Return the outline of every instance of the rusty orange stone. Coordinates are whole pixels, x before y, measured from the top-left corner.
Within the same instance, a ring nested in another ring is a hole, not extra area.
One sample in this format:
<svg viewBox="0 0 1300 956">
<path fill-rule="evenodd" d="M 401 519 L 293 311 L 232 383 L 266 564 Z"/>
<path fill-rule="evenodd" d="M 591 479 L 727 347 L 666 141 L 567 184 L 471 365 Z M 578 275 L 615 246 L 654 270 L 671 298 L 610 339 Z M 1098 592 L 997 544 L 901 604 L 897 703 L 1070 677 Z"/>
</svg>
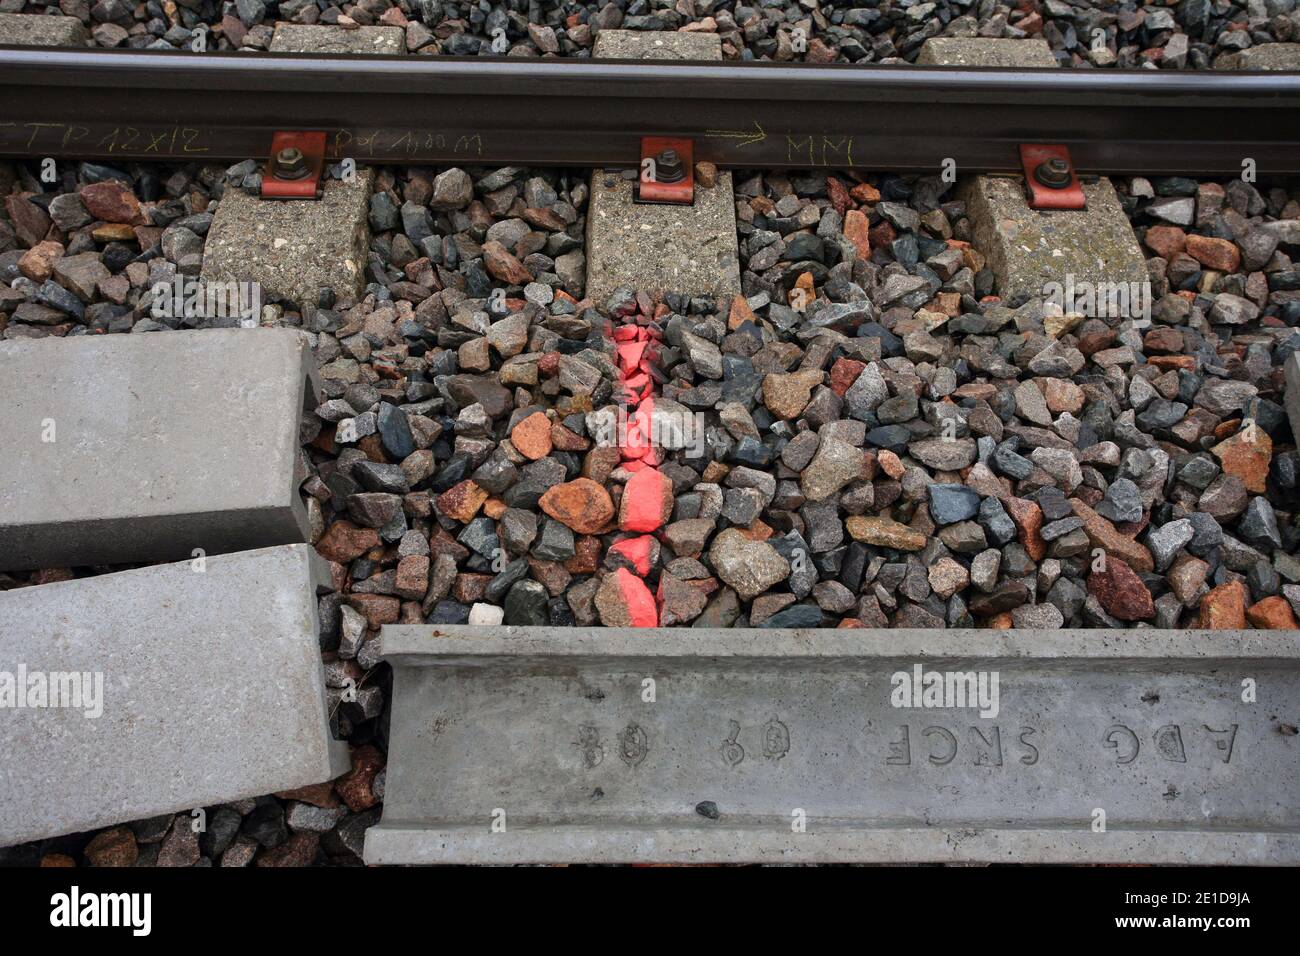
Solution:
<svg viewBox="0 0 1300 956">
<path fill-rule="evenodd" d="M 852 243 L 855 249 L 855 258 L 860 261 L 868 261 L 871 255 L 870 226 L 869 217 L 859 210 L 850 210 L 845 214 L 843 228 L 845 237 Z"/>
<path fill-rule="evenodd" d="M 349 562 L 380 544 L 379 534 L 375 529 L 358 527 L 348 520 L 338 520 L 331 525 L 316 545 L 316 550 L 324 557 L 332 561 Z"/>
<path fill-rule="evenodd" d="M 437 512 L 465 525 L 472 520 L 490 494 L 471 479 L 466 479 L 453 486 L 434 500 Z"/>
<path fill-rule="evenodd" d="M 746 321 L 757 324 L 757 318 L 743 295 L 737 295 L 732 298 L 728 318 L 728 329 L 735 332 Z"/>
<path fill-rule="evenodd" d="M 850 190 L 850 196 L 858 202 L 872 204 L 879 202 L 881 195 L 877 188 L 867 183 L 859 183 Z"/>
<path fill-rule="evenodd" d="M 510 441 L 520 453 L 531 460 L 538 460 L 549 455 L 553 448 L 552 429 L 551 423 L 544 412 L 538 411 L 520 421 L 510 432 Z"/>
<path fill-rule="evenodd" d="M 1229 273 L 1236 272 L 1240 265 L 1241 255 L 1237 246 L 1229 240 L 1192 234 L 1186 238 L 1186 253 L 1208 268 Z"/>
<path fill-rule="evenodd" d="M 1273 451 L 1271 439 L 1263 428 L 1252 424 L 1211 448 L 1212 453 L 1219 458 L 1224 472 L 1239 478 L 1250 492 L 1264 494 Z"/>
<path fill-rule="evenodd" d="M 835 361 L 830 370 L 830 387 L 834 393 L 842 398 L 866 367 L 865 363 L 858 360 L 841 357 Z"/>
<path fill-rule="evenodd" d="M 1043 517 L 1040 507 L 1034 502 L 1014 497 L 1003 498 L 1004 507 L 1016 526 L 1018 539 L 1032 560 L 1041 561 L 1046 555 L 1047 545 L 1040 533 Z"/>
<path fill-rule="evenodd" d="M 1261 629 L 1295 629 L 1299 626 L 1288 601 L 1281 596 L 1269 596 L 1253 605 L 1244 612 L 1252 626 Z"/>
<path fill-rule="evenodd" d="M 882 471 L 890 478 L 896 480 L 901 480 L 905 472 L 905 467 L 897 454 L 886 449 L 880 449 L 877 454 L 877 460 Z"/>
<path fill-rule="evenodd" d="M 553 487 L 543 494 L 538 503 L 546 514 L 580 534 L 600 534 L 615 515 L 615 510 L 611 497 L 604 487 L 587 478 L 579 478 Z"/>
<path fill-rule="evenodd" d="M 1203 599 L 1199 611 L 1199 627 L 1203 629 L 1243 629 L 1246 625 L 1245 611 L 1246 593 L 1245 586 L 1239 581 L 1232 581 L 1219 586 L 1210 591 Z"/>
</svg>

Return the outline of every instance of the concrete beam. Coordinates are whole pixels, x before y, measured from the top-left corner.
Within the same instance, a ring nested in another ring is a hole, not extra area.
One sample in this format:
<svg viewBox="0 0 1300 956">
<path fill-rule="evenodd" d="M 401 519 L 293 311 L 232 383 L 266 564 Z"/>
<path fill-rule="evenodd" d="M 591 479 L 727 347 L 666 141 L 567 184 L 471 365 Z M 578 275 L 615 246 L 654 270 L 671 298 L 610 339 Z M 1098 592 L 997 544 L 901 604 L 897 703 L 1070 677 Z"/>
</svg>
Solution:
<svg viewBox="0 0 1300 956">
<path fill-rule="evenodd" d="M 291 545 L 208 558 L 201 572 L 190 561 L 0 592 L 0 811 L 0 847 L 324 782 L 349 769 L 346 745 L 330 737 L 317 632 L 317 592 L 330 584 L 327 565 L 308 545 Z M 75 686 L 92 694 L 77 706 L 38 706 L 33 683 L 41 674 L 53 689 L 57 673 L 82 675 Z"/>
<path fill-rule="evenodd" d="M 713 187 L 697 183 L 692 207 L 635 203 L 634 182 L 617 170 L 593 170 L 587 224 L 587 261 L 586 296 L 600 305 L 618 288 L 628 288 L 649 293 L 664 292 L 727 297 L 741 293 L 732 173 L 720 171 Z M 701 33 L 646 34 L 638 31 L 604 30 L 598 34 L 593 54 L 597 58 L 722 60 L 719 36 Z"/>
<path fill-rule="evenodd" d="M 367 833 L 365 859 L 371 863 L 669 862 L 941 862 L 1279 864 L 1300 862 L 1300 807 L 1293 798 L 1300 742 L 1283 724 L 1300 708 L 1300 637 L 1294 632 L 1025 630 L 762 631 L 502 628 L 387 626 L 380 637 L 395 677 L 384 819 Z M 997 713 L 975 707 L 902 706 L 893 675 L 917 669 L 982 675 Z M 1247 677 L 1258 687 L 1259 703 L 1241 701 Z M 1098 810 L 1105 811 L 1105 832 L 1093 830 Z"/>
<path fill-rule="evenodd" d="M 93 565 L 189 558 L 196 548 L 212 554 L 308 540 L 308 518 L 298 488 L 299 429 L 303 410 L 315 406 L 314 363 L 304 337 L 294 329 L 213 329 L 126 335 L 0 341 L 0 477 L 0 570 Z"/>
</svg>

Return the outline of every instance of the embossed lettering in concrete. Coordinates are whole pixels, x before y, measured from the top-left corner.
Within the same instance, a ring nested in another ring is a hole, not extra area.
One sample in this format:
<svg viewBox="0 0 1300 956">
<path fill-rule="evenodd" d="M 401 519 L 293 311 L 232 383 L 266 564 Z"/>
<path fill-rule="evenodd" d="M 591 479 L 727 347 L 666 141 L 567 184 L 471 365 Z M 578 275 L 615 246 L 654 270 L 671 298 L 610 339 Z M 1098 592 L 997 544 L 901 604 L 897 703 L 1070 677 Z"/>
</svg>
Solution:
<svg viewBox="0 0 1300 956">
<path fill-rule="evenodd" d="M 936 862 L 1300 863 L 1300 806 L 1294 787 L 1300 767 L 1300 640 L 1295 633 L 1207 631 L 807 631 L 554 629 L 388 626 L 382 632 L 384 656 L 396 667 L 384 820 L 366 834 L 368 863 L 932 861 Z"/>
<path fill-rule="evenodd" d="M 0 847 L 324 782 L 349 769 L 346 746 L 330 737 L 317 630 L 317 591 L 330 583 L 327 565 L 309 545 L 297 544 L 211 557 L 199 566 L 189 561 L 0 592 Z"/>
<path fill-rule="evenodd" d="M 298 491 L 299 428 L 305 403 L 314 404 L 314 362 L 302 333 L 287 329 L 217 329 L 6 341 L 0 347 L 0 570 L 81 566 L 189 558 L 196 549 L 211 554 L 304 541 L 308 530 L 306 510 Z"/>
</svg>

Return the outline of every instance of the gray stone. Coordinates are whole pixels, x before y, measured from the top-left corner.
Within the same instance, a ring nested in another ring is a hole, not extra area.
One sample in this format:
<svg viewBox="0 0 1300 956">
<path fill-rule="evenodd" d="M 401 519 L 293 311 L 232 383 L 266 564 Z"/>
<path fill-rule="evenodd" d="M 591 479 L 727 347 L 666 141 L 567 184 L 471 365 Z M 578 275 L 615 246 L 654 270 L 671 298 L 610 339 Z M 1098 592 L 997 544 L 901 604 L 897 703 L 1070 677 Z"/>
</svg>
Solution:
<svg viewBox="0 0 1300 956">
<path fill-rule="evenodd" d="M 820 502 L 837 492 L 850 482 L 861 477 L 864 457 L 862 449 L 832 437 L 823 437 L 813 458 L 801 476 L 801 488 L 808 501 Z"/>
<path fill-rule="evenodd" d="M 1117 478 L 1107 489 L 1103 500 L 1095 507 L 1098 514 L 1112 522 L 1133 522 L 1141 519 L 1144 511 L 1143 504 L 1137 485 L 1127 478 Z"/>
<path fill-rule="evenodd" d="M 30 14 L 6 14 L 0 14 L 0 45 L 62 47 L 84 47 L 90 45 L 90 38 L 81 20 L 73 16 L 54 16 Z"/>
<path fill-rule="evenodd" d="M 6 770 L 0 774 L 0 845 L 33 840 L 320 783 L 348 770 L 347 747 L 330 737 L 317 634 L 317 592 L 329 588 L 329 569 L 308 545 L 299 544 L 210 557 L 201 573 L 188 561 L 0 592 L 0 687 L 25 672 L 29 692 L 35 675 L 78 674 L 92 698 L 78 706 L 6 707 L 0 735 Z"/>
<path fill-rule="evenodd" d="M 368 211 L 373 171 L 359 168 L 353 181 L 326 180 L 322 199 L 295 201 L 264 200 L 236 189 L 227 189 L 215 209 L 215 215 L 206 240 L 201 277 L 204 282 L 228 281 L 260 283 L 264 294 L 275 294 L 300 304 L 315 304 L 321 288 L 332 288 L 340 298 L 357 298 L 362 290 L 369 243 Z"/>
<path fill-rule="evenodd" d="M 196 548 L 212 554 L 308 540 L 308 513 L 298 492 L 299 424 L 304 406 L 315 407 L 315 367 L 304 336 L 293 328 L 173 331 L 164 334 L 91 336 L 0 342 L 0 448 L 0 569 L 58 567 L 189 558 Z"/>
<path fill-rule="evenodd" d="M 971 488 L 957 484 L 933 483 L 928 485 L 930 516 L 937 524 L 944 525 L 966 520 L 975 517 L 980 508 L 980 495 Z"/>
<path fill-rule="evenodd" d="M 949 439 L 938 437 L 924 439 L 909 443 L 907 450 L 912 457 L 931 468 L 946 471 L 957 471 L 974 463 L 976 459 L 976 442 L 971 438 Z"/>
<path fill-rule="evenodd" d="M 1281 548 L 1281 540 L 1274 511 L 1267 499 L 1262 496 L 1254 496 L 1250 500 L 1240 521 L 1238 528 L 1240 535 L 1248 544 L 1261 549 Z"/>
<path fill-rule="evenodd" d="M 1000 546 L 1008 543 L 1016 537 L 1016 526 L 1001 503 L 997 498 L 989 497 L 981 502 L 979 512 L 979 524 L 985 531 L 991 543 Z"/>
<path fill-rule="evenodd" d="M 708 552 L 709 560 L 722 580 L 736 591 L 743 600 L 750 600 L 790 575 L 791 564 L 766 542 L 753 541 L 736 529 L 726 529 L 715 536 Z"/>
<path fill-rule="evenodd" d="M 692 206 L 636 203 L 635 181 L 624 177 L 621 170 L 596 170 L 592 172 L 587 224 L 587 297 L 602 303 L 617 289 L 628 288 L 649 293 L 665 292 L 722 297 L 741 294 L 732 173 L 720 170 L 715 185 L 707 188 L 697 182 Z M 705 33 L 645 33 L 622 30 L 600 30 L 592 56 L 599 58 L 722 60 L 719 36 Z"/>
<path fill-rule="evenodd" d="M 363 26 L 353 29 L 324 25 L 304 25 L 277 21 L 269 50 L 273 52 L 295 53 L 382 54 L 403 54 L 407 52 L 405 31 L 399 26 Z"/>
<path fill-rule="evenodd" d="M 865 641 L 859 631 L 694 629 L 686 632 L 587 628 L 494 630 L 387 626 L 381 636 L 385 656 L 395 667 L 392 742 L 382 822 L 366 835 L 365 860 L 370 864 L 613 862 L 903 862 L 1300 863 L 1300 807 L 1290 798 L 1300 756 L 1274 716 L 1300 709 L 1300 651 L 1293 636 L 1250 632 L 1031 630 L 881 631 Z M 997 669 L 1002 687 L 997 714 L 971 707 L 895 707 L 895 686 L 922 672 L 953 670 L 976 674 Z M 1243 710 L 1234 694 L 1206 694 L 1206 688 L 1267 666 L 1276 706 Z M 1124 824 L 1098 835 L 1090 827 L 1092 806 L 1123 807 Z M 673 690 L 648 709 L 641 695 L 646 672 Z M 794 833 L 788 822 L 795 806 L 808 809 L 808 829 Z M 704 818 L 695 808 L 712 802 L 717 819 Z M 1093 796 L 1080 803 L 1080 780 Z"/>
<path fill-rule="evenodd" d="M 1159 528 L 1148 532 L 1146 543 L 1153 556 L 1156 571 L 1162 573 L 1166 571 L 1185 546 L 1192 541 L 1195 531 L 1192 522 L 1186 518 L 1169 522 Z M 1101 514 L 1100 506 L 1097 511 Z"/>
</svg>

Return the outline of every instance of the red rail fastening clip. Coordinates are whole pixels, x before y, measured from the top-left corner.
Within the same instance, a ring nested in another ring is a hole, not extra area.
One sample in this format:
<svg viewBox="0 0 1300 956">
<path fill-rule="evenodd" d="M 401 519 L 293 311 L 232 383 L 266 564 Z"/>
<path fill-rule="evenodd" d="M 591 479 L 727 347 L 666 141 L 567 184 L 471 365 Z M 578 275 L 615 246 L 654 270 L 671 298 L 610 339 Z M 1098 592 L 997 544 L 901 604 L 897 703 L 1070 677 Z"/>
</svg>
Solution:
<svg viewBox="0 0 1300 956">
<path fill-rule="evenodd" d="M 692 205 L 694 198 L 693 140 L 667 137 L 643 137 L 641 141 L 641 163 L 639 171 L 638 202 L 649 203 Z"/>
<path fill-rule="evenodd" d="M 1059 145 L 1022 144 L 1019 148 L 1029 208 L 1037 210 L 1086 210 L 1086 199 L 1077 176 L 1067 148 Z"/>
<path fill-rule="evenodd" d="M 265 199 L 316 199 L 322 194 L 321 181 L 325 162 L 326 134 L 322 132 L 277 132 L 273 137 L 269 159 L 262 178 L 261 197 Z"/>
</svg>

